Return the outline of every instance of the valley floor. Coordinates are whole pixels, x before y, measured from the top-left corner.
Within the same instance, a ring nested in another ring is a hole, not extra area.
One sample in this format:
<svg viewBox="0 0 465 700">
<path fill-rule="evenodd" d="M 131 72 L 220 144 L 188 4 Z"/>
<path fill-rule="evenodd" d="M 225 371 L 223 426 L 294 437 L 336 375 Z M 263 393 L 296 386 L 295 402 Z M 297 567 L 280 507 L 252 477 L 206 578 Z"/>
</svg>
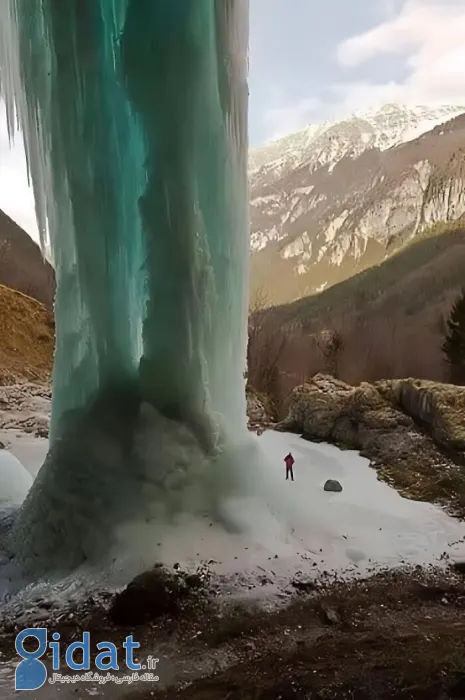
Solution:
<svg viewBox="0 0 465 700">
<path fill-rule="evenodd" d="M 462 525 L 431 505 L 405 500 L 375 478 L 375 472 L 352 451 L 340 459 L 335 448 L 302 441 L 299 437 L 269 433 L 267 453 L 276 456 L 276 479 L 300 502 L 307 503 L 316 523 L 300 546 L 315 556 L 317 575 L 309 576 L 310 558 L 291 556 L 302 575 L 288 567 L 285 552 L 271 562 L 268 555 L 260 562 L 262 578 L 236 574 L 250 564 L 251 551 L 231 552 L 228 572 L 218 572 L 219 576 L 233 573 L 243 596 L 229 596 L 212 578 L 205 592 L 196 594 L 179 610 L 161 613 L 142 623 L 135 618 L 146 602 L 137 599 L 126 628 L 116 623 L 111 613 L 112 595 L 98 596 L 79 607 L 62 610 L 53 601 L 42 601 L 21 612 L 21 619 L 0 619 L 0 700 L 22 696 L 12 690 L 16 657 L 14 647 L 15 634 L 30 624 L 60 631 L 63 644 L 80 638 L 86 629 L 93 637 L 121 643 L 127 634 L 134 634 L 145 653 L 160 657 L 159 683 L 131 686 L 48 686 L 33 694 L 34 700 L 64 700 L 94 696 L 118 700 L 283 700 L 354 698 L 358 700 L 442 700 L 465 697 L 465 576 L 460 567 L 446 567 L 448 559 L 441 556 L 449 546 L 463 556 Z M 4 387 L 0 417 L 1 439 L 34 475 L 46 448 L 47 425 L 42 420 L 48 397 L 38 390 Z M 280 469 L 285 440 L 296 456 L 296 483 L 285 484 Z M 260 605 L 250 598 L 254 591 L 267 590 L 270 569 L 275 569 L 279 605 L 262 595 Z M 349 564 L 356 567 L 365 579 L 340 581 L 339 574 L 326 574 L 321 569 L 340 570 Z M 325 477 L 339 479 L 345 488 L 341 494 L 325 494 L 322 489 Z M 392 568 L 374 571 L 359 558 L 363 553 L 365 562 L 377 561 Z"/>
</svg>

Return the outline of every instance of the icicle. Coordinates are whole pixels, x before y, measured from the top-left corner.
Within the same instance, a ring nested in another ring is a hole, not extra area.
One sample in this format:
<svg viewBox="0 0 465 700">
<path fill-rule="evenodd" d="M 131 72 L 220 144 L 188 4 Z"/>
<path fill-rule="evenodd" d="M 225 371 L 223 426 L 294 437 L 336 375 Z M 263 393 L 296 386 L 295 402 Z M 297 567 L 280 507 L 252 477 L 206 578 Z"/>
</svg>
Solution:
<svg viewBox="0 0 465 700">
<path fill-rule="evenodd" d="M 150 511 L 218 509 L 219 480 L 231 445 L 245 437 L 244 381 L 246 334 L 248 245 L 247 186 L 247 80 L 248 0 L 44 0 L 2 0 L 0 11 L 1 90 L 6 100 L 10 132 L 17 113 L 24 135 L 43 247 L 50 244 L 57 278 L 56 317 L 57 340 L 53 384 L 52 444 L 49 455 L 23 507 L 13 542 L 19 555 L 32 569 L 69 568 L 106 553 L 117 525 Z"/>
</svg>

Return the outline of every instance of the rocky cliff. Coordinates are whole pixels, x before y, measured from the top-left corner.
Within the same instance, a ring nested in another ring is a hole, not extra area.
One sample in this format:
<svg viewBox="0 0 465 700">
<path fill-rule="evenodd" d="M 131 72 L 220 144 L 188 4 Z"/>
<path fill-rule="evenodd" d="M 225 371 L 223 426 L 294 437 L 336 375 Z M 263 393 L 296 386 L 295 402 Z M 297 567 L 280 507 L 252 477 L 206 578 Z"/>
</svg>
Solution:
<svg viewBox="0 0 465 700">
<path fill-rule="evenodd" d="M 465 170 L 463 149 L 465 145 L 465 115 L 458 116 L 465 108 L 447 107 L 435 111 L 422 108 L 412 110 L 389 104 L 378 113 L 357 116 L 339 123 L 313 127 L 251 153 L 250 160 L 252 275 L 252 291 L 265 288 L 272 303 L 280 303 L 319 291 L 360 271 L 381 262 L 413 240 L 419 233 L 437 223 L 454 220 L 465 214 Z"/>
</svg>

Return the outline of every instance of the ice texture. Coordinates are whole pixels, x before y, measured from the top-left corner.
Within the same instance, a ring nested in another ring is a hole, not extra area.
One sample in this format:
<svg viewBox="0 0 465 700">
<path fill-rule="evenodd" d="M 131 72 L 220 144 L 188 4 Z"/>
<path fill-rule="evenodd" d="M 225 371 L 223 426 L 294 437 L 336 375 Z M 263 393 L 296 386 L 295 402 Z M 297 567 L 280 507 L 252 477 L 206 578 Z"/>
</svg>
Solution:
<svg viewBox="0 0 465 700">
<path fill-rule="evenodd" d="M 235 451 L 247 442 L 244 387 L 248 262 L 247 159 L 247 86 L 248 0 L 3 0 L 0 4 L 0 89 L 5 100 L 11 137 L 19 125 L 24 137 L 43 249 L 49 250 L 56 274 L 56 336 L 50 452 L 23 505 L 13 535 L 15 551 L 26 567 L 37 572 L 71 568 L 104 555 L 117 525 L 135 519 L 168 517 L 166 513 L 218 506 L 223 475 L 234 489 L 230 467 Z"/>
</svg>

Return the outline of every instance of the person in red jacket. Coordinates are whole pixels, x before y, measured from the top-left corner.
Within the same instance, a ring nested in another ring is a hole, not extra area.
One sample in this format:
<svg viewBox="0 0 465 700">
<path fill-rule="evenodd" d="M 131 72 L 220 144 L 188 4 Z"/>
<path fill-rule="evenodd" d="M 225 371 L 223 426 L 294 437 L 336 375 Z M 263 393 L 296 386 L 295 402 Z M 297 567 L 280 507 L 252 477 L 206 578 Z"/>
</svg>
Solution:
<svg viewBox="0 0 465 700">
<path fill-rule="evenodd" d="M 286 480 L 288 480 L 290 475 L 292 481 L 294 481 L 293 466 L 295 461 L 291 453 L 292 452 L 289 452 L 284 459 L 284 460 L 286 467 Z"/>
</svg>

